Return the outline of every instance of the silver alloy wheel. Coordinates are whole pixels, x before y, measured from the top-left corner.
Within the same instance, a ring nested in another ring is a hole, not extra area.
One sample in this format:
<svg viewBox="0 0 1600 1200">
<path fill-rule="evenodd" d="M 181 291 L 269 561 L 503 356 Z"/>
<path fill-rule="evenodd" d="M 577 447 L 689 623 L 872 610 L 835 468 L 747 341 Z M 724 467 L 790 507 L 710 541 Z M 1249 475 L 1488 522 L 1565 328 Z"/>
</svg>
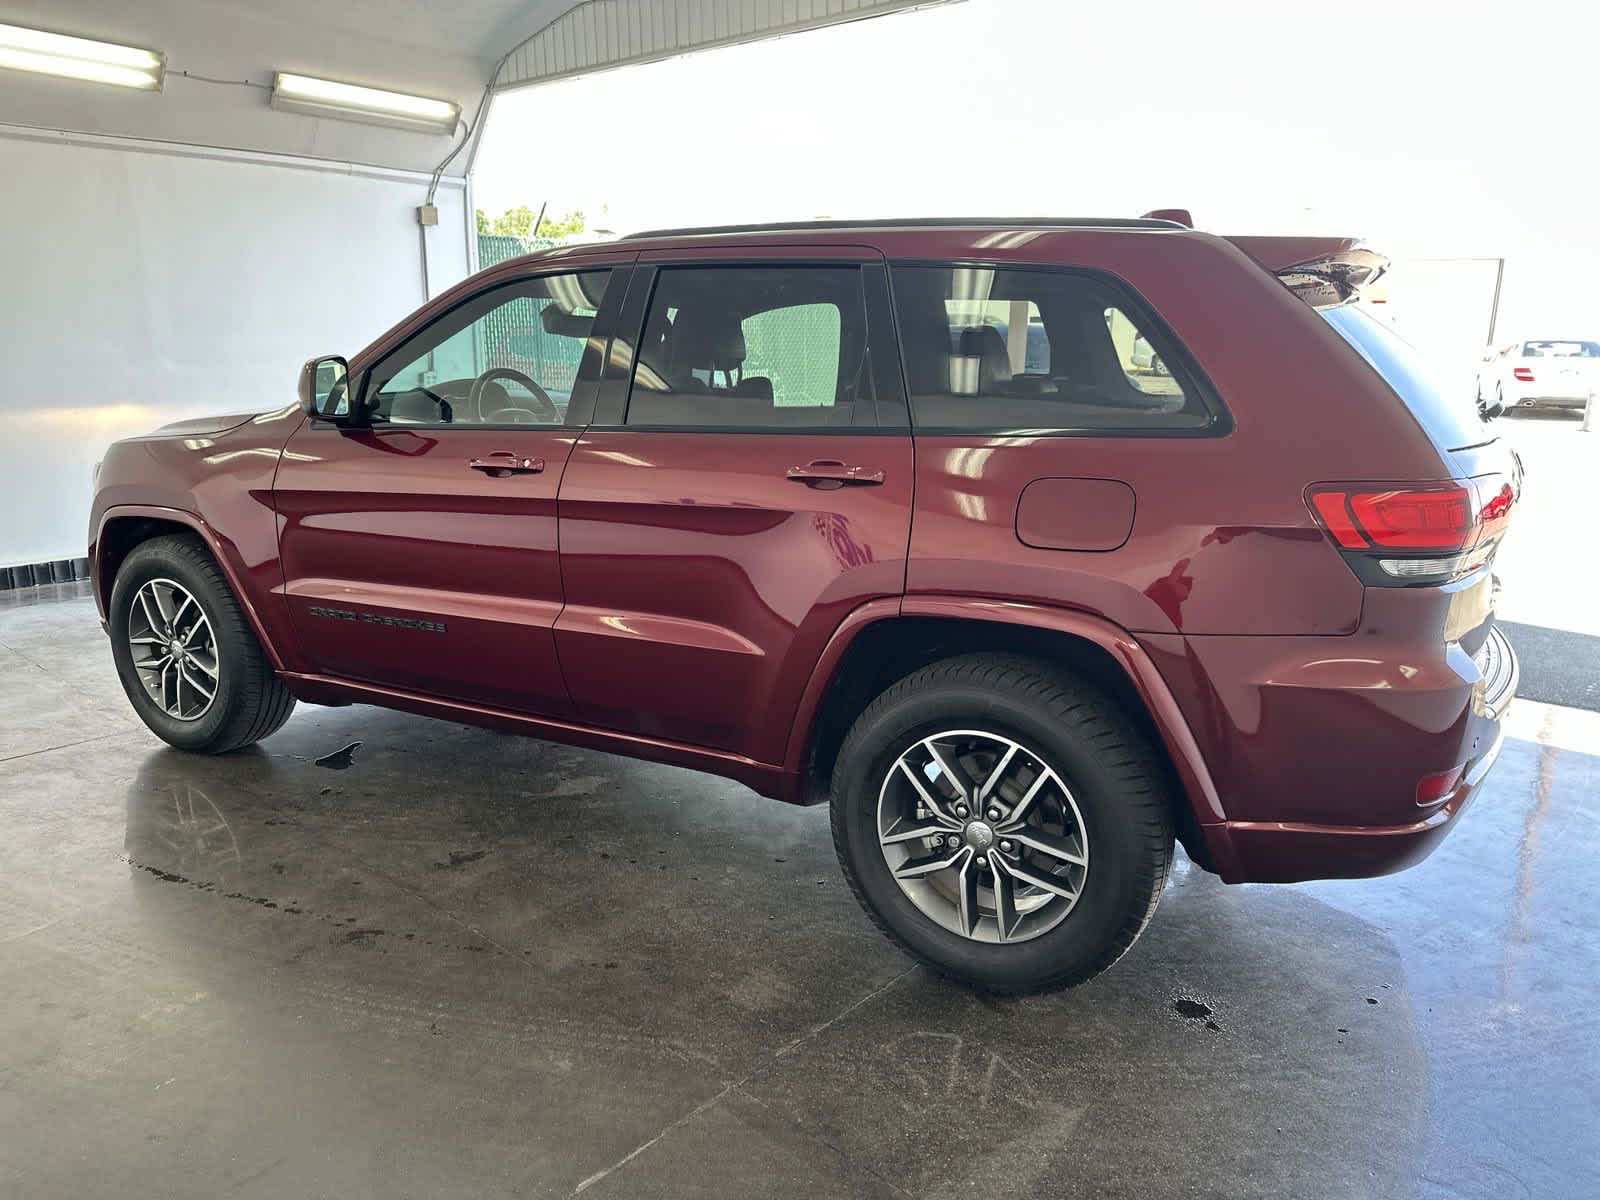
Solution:
<svg viewBox="0 0 1600 1200">
<path fill-rule="evenodd" d="M 134 595 L 129 611 L 128 638 L 133 666 L 148 695 L 169 717 L 186 722 L 198 720 L 211 709 L 220 681 L 220 652 L 212 626 L 197 599 L 186 588 L 170 579 L 160 578 L 145 582 Z"/>
<path fill-rule="evenodd" d="M 876 822 L 881 850 L 898 886 L 920 911 L 943 927 L 977 942 L 1012 943 L 1037 937 L 1058 925 L 1073 909 L 1087 880 L 1089 847 L 1086 829 L 1076 802 L 1060 775 L 1038 754 L 1011 739 L 992 732 L 957 729 L 928 736 L 906 749 L 890 768 L 880 790 Z"/>
</svg>

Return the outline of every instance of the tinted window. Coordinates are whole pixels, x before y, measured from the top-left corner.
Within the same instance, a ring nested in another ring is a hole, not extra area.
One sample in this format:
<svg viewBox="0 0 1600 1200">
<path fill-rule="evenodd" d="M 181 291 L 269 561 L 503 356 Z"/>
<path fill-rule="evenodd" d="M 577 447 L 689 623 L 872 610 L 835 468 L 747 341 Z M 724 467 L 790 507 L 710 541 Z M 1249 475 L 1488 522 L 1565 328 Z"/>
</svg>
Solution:
<svg viewBox="0 0 1600 1200">
<path fill-rule="evenodd" d="M 896 266 L 892 280 L 914 422 L 919 428 L 1004 431 L 1199 429 L 1213 420 L 1195 388 L 1168 368 L 1172 350 L 1164 331 L 1146 327 L 1128 299 L 1114 286 L 1088 275 L 1021 268 Z"/>
<path fill-rule="evenodd" d="M 1048 375 L 1050 366 L 1049 341 L 1036 305 L 1030 301 L 976 301 L 954 298 L 945 301 L 946 316 L 950 326 L 952 356 L 971 357 L 963 354 L 962 343 L 973 335 L 988 337 L 978 332 L 981 326 L 991 329 L 1005 341 L 1015 370 L 1019 373 Z M 1022 340 L 1013 338 L 1010 331 L 1014 327 L 1023 332 Z"/>
<path fill-rule="evenodd" d="M 659 272 L 647 315 L 630 392 L 626 424 L 661 427 L 706 426 L 734 429 L 837 427 L 874 422 L 861 277 L 858 267 L 671 267 Z"/>
<path fill-rule="evenodd" d="M 1115 306 L 1104 309 L 1103 316 L 1121 369 L 1131 385 L 1146 395 L 1182 396 L 1182 388 L 1173 377 L 1161 358 L 1130 318 Z"/>
<path fill-rule="evenodd" d="M 591 329 L 610 276 L 606 270 L 523 279 L 485 292 L 450 311 L 403 344 L 372 371 L 366 399 L 374 424 L 559 424 L 565 421 L 571 394 L 582 369 L 588 379 L 598 371 L 600 347 L 589 347 Z"/>
<path fill-rule="evenodd" d="M 1405 403 L 1432 440 L 1442 449 L 1457 449 L 1487 442 L 1493 437 L 1483 423 L 1469 394 L 1462 395 L 1437 379 L 1433 366 L 1394 331 L 1351 303 L 1343 306 L 1319 310 L 1326 320 L 1366 359 Z"/>
</svg>

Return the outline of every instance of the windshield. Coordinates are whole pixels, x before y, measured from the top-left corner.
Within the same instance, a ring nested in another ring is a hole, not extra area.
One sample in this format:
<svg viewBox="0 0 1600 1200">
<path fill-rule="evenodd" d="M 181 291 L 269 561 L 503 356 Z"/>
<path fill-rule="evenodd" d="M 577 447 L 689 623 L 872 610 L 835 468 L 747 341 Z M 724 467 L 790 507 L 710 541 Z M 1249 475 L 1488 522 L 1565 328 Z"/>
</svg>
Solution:
<svg viewBox="0 0 1600 1200">
<path fill-rule="evenodd" d="M 1377 371 L 1404 402 L 1437 446 L 1448 451 L 1493 441 L 1493 434 L 1485 427 L 1468 393 L 1459 398 L 1447 382 L 1439 380 L 1436 367 L 1398 334 L 1354 304 L 1320 310 L 1324 317 Z"/>
</svg>

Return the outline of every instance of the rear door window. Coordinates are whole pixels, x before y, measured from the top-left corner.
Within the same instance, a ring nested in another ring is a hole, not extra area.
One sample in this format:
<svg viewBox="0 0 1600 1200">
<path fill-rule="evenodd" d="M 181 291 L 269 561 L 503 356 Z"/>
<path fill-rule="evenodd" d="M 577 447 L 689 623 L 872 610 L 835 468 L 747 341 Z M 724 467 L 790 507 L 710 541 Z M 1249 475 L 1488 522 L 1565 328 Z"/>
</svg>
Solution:
<svg viewBox="0 0 1600 1200">
<path fill-rule="evenodd" d="M 1482 420 L 1470 395 L 1439 380 L 1436 367 L 1396 332 L 1354 304 L 1318 310 L 1325 319 L 1372 366 L 1402 400 L 1438 448 L 1454 450 L 1490 442 L 1495 437 Z"/>
<path fill-rule="evenodd" d="M 774 407 L 828 407 L 837 401 L 842 325 L 841 311 L 836 303 L 825 301 L 773 308 L 744 317 L 740 323 L 746 349 L 742 367 L 744 377 L 770 379 Z"/>
<path fill-rule="evenodd" d="M 858 266 L 690 266 L 661 268 L 651 297 L 629 395 L 625 423 L 630 426 L 741 430 L 842 428 L 876 423 L 862 276 Z"/>
<path fill-rule="evenodd" d="M 1088 432 L 1203 431 L 1216 419 L 1195 381 L 1168 364 L 1179 357 L 1170 334 L 1142 311 L 1140 305 L 1109 281 L 1088 273 L 994 266 L 906 264 L 892 267 L 892 283 L 914 425 L 922 431 L 1075 433 Z"/>
</svg>

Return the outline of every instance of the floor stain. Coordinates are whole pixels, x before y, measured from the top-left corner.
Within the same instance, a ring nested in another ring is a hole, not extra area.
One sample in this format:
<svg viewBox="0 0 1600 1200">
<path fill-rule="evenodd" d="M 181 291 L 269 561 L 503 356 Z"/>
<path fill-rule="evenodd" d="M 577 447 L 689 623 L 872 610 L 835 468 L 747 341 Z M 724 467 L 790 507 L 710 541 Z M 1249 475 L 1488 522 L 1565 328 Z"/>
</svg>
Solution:
<svg viewBox="0 0 1600 1200">
<path fill-rule="evenodd" d="M 470 851 L 451 850 L 448 854 L 448 861 L 435 861 L 431 864 L 434 869 L 453 869 L 482 859 L 490 852 L 486 849 Z"/>
<path fill-rule="evenodd" d="M 1179 996 L 1172 1001 L 1172 1010 L 1185 1020 L 1196 1021 L 1203 1021 L 1206 1029 L 1215 1032 L 1222 1032 L 1221 1026 L 1212 1018 L 1214 1010 L 1210 1005 L 1192 998 Z"/>
<path fill-rule="evenodd" d="M 314 760 L 314 765 L 334 770 L 345 770 L 353 765 L 355 752 L 362 747 L 363 742 L 355 741 L 332 753 L 321 757 Z"/>
</svg>

